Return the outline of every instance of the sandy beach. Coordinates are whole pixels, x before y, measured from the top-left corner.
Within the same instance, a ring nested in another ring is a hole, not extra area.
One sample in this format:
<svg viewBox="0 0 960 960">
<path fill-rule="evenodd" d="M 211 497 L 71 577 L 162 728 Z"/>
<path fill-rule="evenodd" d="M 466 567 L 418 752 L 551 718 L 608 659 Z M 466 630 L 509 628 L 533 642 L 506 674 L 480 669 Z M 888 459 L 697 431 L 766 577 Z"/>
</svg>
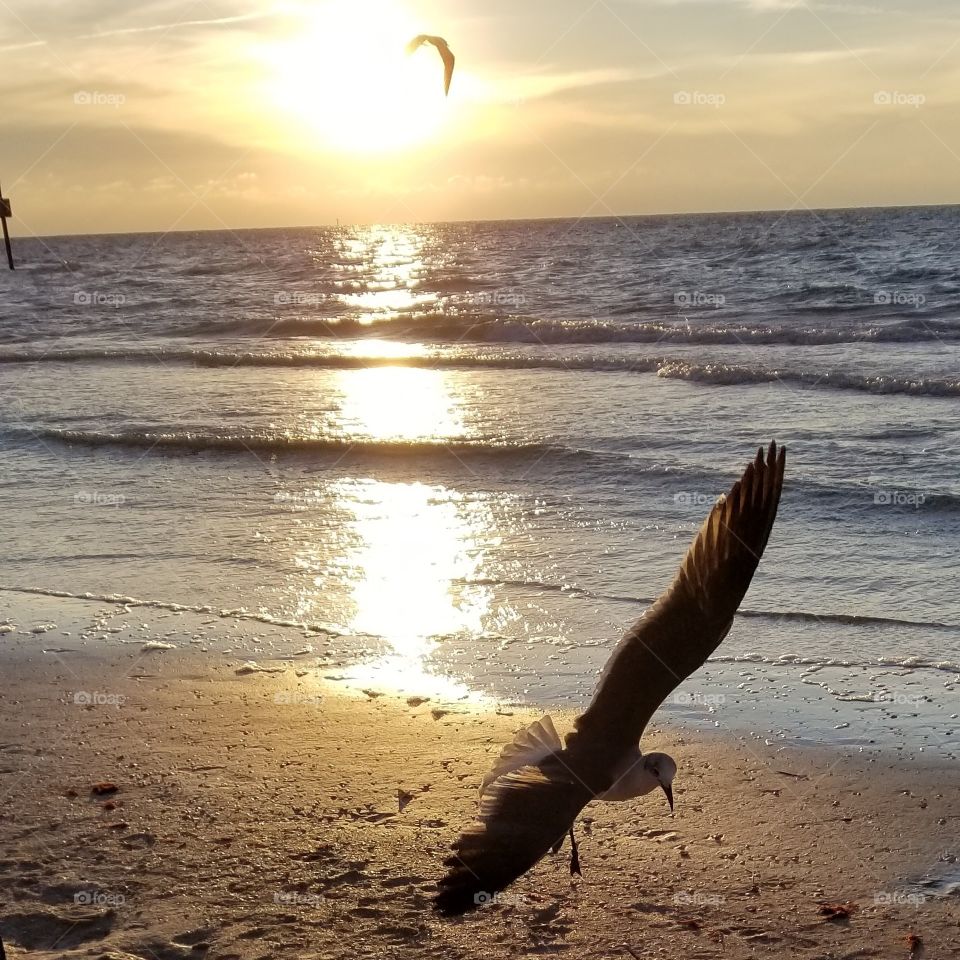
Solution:
<svg viewBox="0 0 960 960">
<path fill-rule="evenodd" d="M 569 877 L 567 851 L 547 858 L 492 904 L 454 922 L 434 916 L 430 901 L 446 850 L 474 809 L 479 779 L 504 742 L 536 714 L 512 707 L 402 698 L 328 679 L 315 653 L 292 660 L 251 659 L 218 624 L 191 612 L 132 611 L 91 602 L 39 599 L 22 603 L 1 639 L 4 689 L 0 718 L 2 933 L 9 957 L 169 960 L 176 958 L 497 957 L 565 954 L 572 957 L 952 957 L 960 945 L 960 903 L 947 882 L 956 868 L 960 776 L 953 765 L 772 745 L 655 727 L 644 746 L 667 748 L 680 761 L 674 817 L 660 797 L 589 807 L 580 831 L 584 879 Z M 851 916 L 829 917 L 823 904 L 847 904 Z M 169 644 L 173 632 L 199 639 L 194 645 Z"/>
</svg>

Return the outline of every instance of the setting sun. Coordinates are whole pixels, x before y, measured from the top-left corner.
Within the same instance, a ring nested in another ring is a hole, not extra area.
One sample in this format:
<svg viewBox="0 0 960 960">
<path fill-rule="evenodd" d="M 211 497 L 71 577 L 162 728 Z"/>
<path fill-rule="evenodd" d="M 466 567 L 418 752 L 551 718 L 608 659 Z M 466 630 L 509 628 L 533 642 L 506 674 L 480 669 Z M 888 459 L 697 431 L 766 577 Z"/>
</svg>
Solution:
<svg viewBox="0 0 960 960">
<path fill-rule="evenodd" d="M 296 137 L 301 140 L 305 131 L 322 145 L 349 152 L 376 153 L 400 150 L 425 142 L 437 132 L 448 114 L 448 101 L 443 94 L 441 62 L 431 48 L 408 56 L 404 46 L 424 26 L 398 4 L 374 0 L 330 0 L 300 13 L 294 33 L 269 47 L 265 55 L 271 77 L 268 81 L 270 102 L 296 127 Z"/>
</svg>

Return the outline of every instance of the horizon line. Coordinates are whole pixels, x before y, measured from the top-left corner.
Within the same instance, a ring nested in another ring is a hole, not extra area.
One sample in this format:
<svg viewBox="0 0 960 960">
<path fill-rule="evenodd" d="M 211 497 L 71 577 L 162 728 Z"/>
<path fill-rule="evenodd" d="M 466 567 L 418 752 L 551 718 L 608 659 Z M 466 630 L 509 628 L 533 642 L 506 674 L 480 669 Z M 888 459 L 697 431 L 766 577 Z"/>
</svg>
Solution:
<svg viewBox="0 0 960 960">
<path fill-rule="evenodd" d="M 785 216 L 793 215 L 863 211 L 942 209 L 960 207 L 960 201 L 935 203 L 911 203 L 869 204 L 832 207 L 805 207 L 736 209 L 716 211 L 633 213 L 581 216 L 478 218 L 464 218 L 444 220 L 366 221 L 300 224 L 261 226 L 229 226 L 166 230 L 132 230 L 77 233 L 19 234 L 12 232 L 12 239 L 41 241 L 55 238 L 145 236 L 209 233 L 264 232 L 287 230 L 319 230 L 367 227 L 431 226 L 465 224 L 582 222 L 635 220 L 664 218 L 697 217 L 756 216 L 765 214 Z"/>
</svg>

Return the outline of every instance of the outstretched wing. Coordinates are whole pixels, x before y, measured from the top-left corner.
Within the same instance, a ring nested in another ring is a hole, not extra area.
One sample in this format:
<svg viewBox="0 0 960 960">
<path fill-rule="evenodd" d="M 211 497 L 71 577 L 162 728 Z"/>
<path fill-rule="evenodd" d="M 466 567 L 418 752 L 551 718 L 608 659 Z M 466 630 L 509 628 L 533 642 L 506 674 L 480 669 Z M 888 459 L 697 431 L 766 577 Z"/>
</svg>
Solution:
<svg viewBox="0 0 960 960">
<path fill-rule="evenodd" d="M 427 35 L 421 34 L 413 38 L 407 45 L 406 49 L 408 54 L 412 54 L 424 43 L 429 39 Z"/>
<path fill-rule="evenodd" d="M 436 45 L 444 65 L 444 85 L 445 95 L 448 95 L 454 70 L 455 62 L 455 57 L 444 40 L 442 43 L 437 43 Z"/>
<path fill-rule="evenodd" d="M 440 883 L 434 906 L 441 912 L 450 915 L 460 914 L 496 899 L 496 894 L 535 865 L 568 830 L 581 810 L 595 794 L 571 772 L 556 754 L 535 766 L 524 767 L 499 778 L 488 787 L 480 803 L 478 820 L 465 830 L 453 848 L 454 853 L 443 862 L 450 869 Z"/>
<path fill-rule="evenodd" d="M 705 662 L 728 633 L 735 613 L 748 588 L 765 547 L 776 516 L 781 493 L 786 454 L 772 443 L 765 459 L 762 448 L 729 493 L 716 504 L 691 545 L 671 585 L 621 639 L 608 662 L 589 708 L 575 721 L 575 731 L 567 736 L 567 747 L 585 746 L 585 740 L 612 754 L 638 741 L 650 718 L 671 691 Z"/>
</svg>

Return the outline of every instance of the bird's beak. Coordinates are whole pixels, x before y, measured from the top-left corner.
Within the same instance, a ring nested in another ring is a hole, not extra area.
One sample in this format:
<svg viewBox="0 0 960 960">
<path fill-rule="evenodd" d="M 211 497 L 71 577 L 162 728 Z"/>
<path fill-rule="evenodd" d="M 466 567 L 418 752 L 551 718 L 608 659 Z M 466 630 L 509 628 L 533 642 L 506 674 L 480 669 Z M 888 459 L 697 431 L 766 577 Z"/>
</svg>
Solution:
<svg viewBox="0 0 960 960">
<path fill-rule="evenodd" d="M 672 813 L 674 809 L 674 802 L 673 798 L 672 785 L 668 784 L 665 785 L 661 784 L 662 788 L 667 798 L 671 811 Z"/>
</svg>

